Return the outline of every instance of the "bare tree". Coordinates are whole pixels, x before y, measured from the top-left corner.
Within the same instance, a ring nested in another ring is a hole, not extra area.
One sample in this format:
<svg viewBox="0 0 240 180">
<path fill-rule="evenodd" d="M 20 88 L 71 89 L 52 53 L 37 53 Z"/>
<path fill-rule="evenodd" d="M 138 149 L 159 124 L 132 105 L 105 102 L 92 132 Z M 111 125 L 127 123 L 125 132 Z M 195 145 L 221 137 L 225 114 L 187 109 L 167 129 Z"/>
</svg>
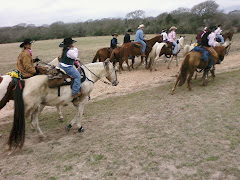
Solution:
<svg viewBox="0 0 240 180">
<path fill-rule="evenodd" d="M 145 18 L 145 11 L 141 10 L 138 10 L 131 12 L 126 15 L 126 19 L 132 19 Z"/>
</svg>

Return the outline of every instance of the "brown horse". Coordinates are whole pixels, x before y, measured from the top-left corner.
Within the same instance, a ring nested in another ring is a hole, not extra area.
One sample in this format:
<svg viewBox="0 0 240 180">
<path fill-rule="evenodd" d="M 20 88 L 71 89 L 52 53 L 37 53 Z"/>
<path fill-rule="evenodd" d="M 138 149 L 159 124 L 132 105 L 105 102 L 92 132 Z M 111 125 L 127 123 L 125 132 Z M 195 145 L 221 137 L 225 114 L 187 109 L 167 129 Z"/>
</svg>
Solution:
<svg viewBox="0 0 240 180">
<path fill-rule="evenodd" d="M 140 56 L 141 54 L 141 46 L 136 44 L 135 42 L 131 42 L 123 44 L 120 50 L 120 56 L 119 67 L 119 71 L 123 70 L 122 65 L 122 64 L 124 61 L 128 64 L 127 65 L 130 72 L 130 67 L 128 63 L 128 58 L 130 54 L 133 56 Z M 160 35 L 157 36 L 149 40 L 145 40 L 146 46 L 145 55 L 146 53 L 145 60 L 145 68 L 148 69 L 147 64 L 147 62 L 148 56 L 152 49 L 153 45 L 157 42 L 162 42 L 162 36 Z M 143 58 L 141 55 L 141 63 L 137 66 L 139 67 L 143 62 Z M 133 64 L 132 65 L 133 67 Z"/>
<path fill-rule="evenodd" d="M 207 69 L 207 67 L 209 63 L 209 60 L 206 64 L 205 62 L 201 60 L 201 53 L 196 51 L 191 51 L 185 56 L 181 66 L 180 71 L 175 84 L 172 90 L 172 94 L 173 94 L 176 88 L 177 84 L 180 86 L 182 86 L 185 82 L 187 78 L 188 85 L 188 89 L 191 90 L 192 90 L 191 85 L 190 87 L 190 82 L 194 73 L 196 70 L 197 69 L 203 69 L 204 71 L 202 78 L 202 85 L 203 85 L 207 84 L 208 80 L 208 75 L 209 69 Z M 214 69 L 215 71 L 214 65 L 220 60 L 222 61 L 226 53 L 226 51 L 227 47 L 222 46 L 218 46 L 214 48 L 218 55 L 217 58 L 212 58 L 214 62 L 213 65 L 212 71 L 211 72 L 214 78 Z"/>
<path fill-rule="evenodd" d="M 92 63 L 97 62 L 98 58 L 99 60 L 99 62 L 103 62 L 108 58 L 110 57 L 112 50 L 111 48 L 105 47 L 107 48 L 102 48 L 97 51 L 92 61 Z"/>
<path fill-rule="evenodd" d="M 114 67 L 117 62 L 120 62 L 121 57 L 120 54 L 121 47 L 119 47 L 115 48 L 112 52 L 109 60 L 111 61 L 109 62 L 113 62 Z M 134 63 L 135 58 L 136 57 L 132 56 L 129 58 L 132 59 L 132 63 L 131 67 L 134 69 L 133 65 Z"/>
<path fill-rule="evenodd" d="M 225 33 L 223 36 L 225 42 L 227 38 L 228 39 L 231 41 L 234 33 L 232 32 L 227 32 L 229 33 Z"/>
</svg>

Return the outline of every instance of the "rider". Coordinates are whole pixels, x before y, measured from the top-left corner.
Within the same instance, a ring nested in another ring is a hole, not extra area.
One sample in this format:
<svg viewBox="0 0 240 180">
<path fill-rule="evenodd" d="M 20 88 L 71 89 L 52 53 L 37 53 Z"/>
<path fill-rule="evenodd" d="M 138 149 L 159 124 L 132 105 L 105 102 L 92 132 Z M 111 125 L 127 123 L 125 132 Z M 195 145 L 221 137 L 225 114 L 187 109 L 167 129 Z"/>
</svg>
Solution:
<svg viewBox="0 0 240 180">
<path fill-rule="evenodd" d="M 215 31 L 216 37 L 219 38 L 222 44 L 224 43 L 224 39 L 221 34 L 222 30 L 221 31 L 221 26 L 223 25 L 219 24 L 217 29 Z"/>
<path fill-rule="evenodd" d="M 201 43 L 201 39 L 204 33 L 205 35 L 207 28 L 206 26 L 203 30 L 198 33 L 196 37 L 197 43 L 199 46 Z"/>
<path fill-rule="evenodd" d="M 163 42 L 167 42 L 168 40 L 167 29 L 163 29 L 161 34 L 163 38 Z"/>
<path fill-rule="evenodd" d="M 33 60 L 32 55 L 31 44 L 35 41 L 33 41 L 29 39 L 25 39 L 23 43 L 20 44 L 20 48 L 22 48 L 22 50 L 18 57 L 16 67 L 17 71 L 21 72 L 22 78 L 28 78 L 33 76 L 37 74 L 38 74 L 38 72 L 37 68 L 35 68 L 33 64 L 34 62 L 38 62 L 39 60 L 38 58 L 34 59 Z"/>
<path fill-rule="evenodd" d="M 131 39 L 130 41 L 130 36 L 133 31 L 130 29 L 129 28 L 124 37 L 123 43 L 127 43 L 132 41 Z"/>
<path fill-rule="evenodd" d="M 118 43 L 117 40 L 118 35 L 119 34 L 116 33 L 112 34 L 113 38 L 111 39 L 111 43 L 110 46 L 113 50 L 114 49 L 116 48 Z"/>
<path fill-rule="evenodd" d="M 206 50 L 211 54 L 212 58 L 212 60 L 214 60 L 218 59 L 218 55 L 216 51 L 215 51 L 213 47 L 217 46 L 216 45 L 215 36 L 215 32 L 214 34 L 215 27 L 210 27 L 206 30 L 208 31 L 202 36 L 201 42 L 203 47 L 205 47 Z M 209 66 L 210 68 L 212 64 L 213 66 L 213 61 L 210 61 L 211 64 Z M 220 64 L 220 62 L 217 62 L 217 64 Z"/>
<path fill-rule="evenodd" d="M 168 41 L 173 43 L 174 47 L 173 51 L 173 55 L 176 55 L 177 54 L 178 46 L 176 42 L 176 34 L 175 30 L 178 29 L 174 26 L 173 26 L 168 30 L 172 31 L 168 34 Z"/>
<path fill-rule="evenodd" d="M 78 57 L 78 49 L 72 45 L 76 42 L 78 41 L 73 40 L 69 37 L 70 38 L 65 38 L 63 42 L 59 45 L 59 47 L 63 47 L 62 54 L 60 60 L 60 62 L 59 67 L 63 69 L 67 74 L 74 78 L 74 80 L 72 88 L 72 94 L 73 98 L 77 98 L 77 97 L 81 96 L 81 90 L 80 92 L 81 82 L 81 76 L 80 74 L 73 66 L 75 60 L 80 60 L 76 57 Z"/>
<path fill-rule="evenodd" d="M 142 46 L 142 51 L 141 52 L 142 56 L 145 56 L 146 43 L 144 41 L 143 30 L 144 26 L 142 23 L 140 26 L 139 24 L 138 30 L 137 30 L 135 35 L 134 42 L 139 42 Z"/>
</svg>

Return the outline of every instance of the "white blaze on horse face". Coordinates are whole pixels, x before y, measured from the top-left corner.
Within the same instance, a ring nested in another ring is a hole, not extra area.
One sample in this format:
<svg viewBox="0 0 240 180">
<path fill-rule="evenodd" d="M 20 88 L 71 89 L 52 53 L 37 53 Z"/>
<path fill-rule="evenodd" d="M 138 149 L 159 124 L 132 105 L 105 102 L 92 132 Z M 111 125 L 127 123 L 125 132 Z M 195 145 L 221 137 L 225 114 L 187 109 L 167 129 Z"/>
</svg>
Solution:
<svg viewBox="0 0 240 180">
<path fill-rule="evenodd" d="M 7 87 L 8 89 L 9 84 L 12 80 L 11 76 L 7 75 L 2 76 L 3 79 L 1 83 L 0 84 L 0 101 L 1 101 L 3 97 L 4 97 L 7 92 Z"/>
</svg>

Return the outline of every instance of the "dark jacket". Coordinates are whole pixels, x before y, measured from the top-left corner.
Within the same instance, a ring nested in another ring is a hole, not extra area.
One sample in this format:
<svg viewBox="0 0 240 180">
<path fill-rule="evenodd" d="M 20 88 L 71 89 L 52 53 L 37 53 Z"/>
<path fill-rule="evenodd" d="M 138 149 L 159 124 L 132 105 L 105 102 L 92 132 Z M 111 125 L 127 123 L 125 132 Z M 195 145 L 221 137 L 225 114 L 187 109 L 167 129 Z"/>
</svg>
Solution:
<svg viewBox="0 0 240 180">
<path fill-rule="evenodd" d="M 208 35 L 212 32 L 207 32 L 202 36 L 201 41 L 202 46 L 210 47 L 208 43 Z"/>
<path fill-rule="evenodd" d="M 130 36 L 127 32 L 124 37 L 124 39 L 123 43 L 126 43 L 131 42 L 130 37 Z"/>
<path fill-rule="evenodd" d="M 111 41 L 110 47 L 113 49 L 115 49 L 118 43 L 116 38 L 113 38 Z"/>
<path fill-rule="evenodd" d="M 201 38 L 203 37 L 201 37 L 204 32 L 205 31 L 201 31 L 197 34 L 196 38 L 197 42 L 201 42 Z"/>
</svg>

